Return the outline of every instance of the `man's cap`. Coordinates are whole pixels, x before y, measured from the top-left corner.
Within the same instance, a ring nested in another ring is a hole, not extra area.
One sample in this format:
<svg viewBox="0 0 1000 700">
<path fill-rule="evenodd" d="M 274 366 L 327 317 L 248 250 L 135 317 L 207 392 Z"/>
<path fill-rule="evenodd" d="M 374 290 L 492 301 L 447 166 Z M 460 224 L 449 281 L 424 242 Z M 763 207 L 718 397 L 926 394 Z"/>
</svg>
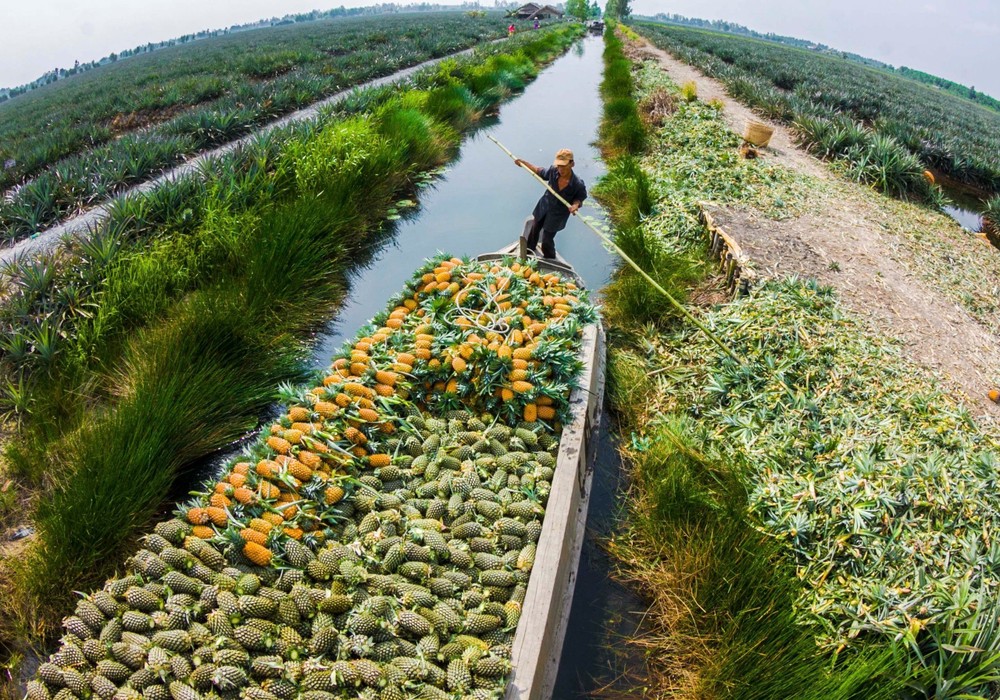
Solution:
<svg viewBox="0 0 1000 700">
<path fill-rule="evenodd" d="M 573 152 L 569 149 L 564 148 L 557 151 L 555 155 L 554 162 L 555 165 L 568 165 L 574 162 Z"/>
</svg>

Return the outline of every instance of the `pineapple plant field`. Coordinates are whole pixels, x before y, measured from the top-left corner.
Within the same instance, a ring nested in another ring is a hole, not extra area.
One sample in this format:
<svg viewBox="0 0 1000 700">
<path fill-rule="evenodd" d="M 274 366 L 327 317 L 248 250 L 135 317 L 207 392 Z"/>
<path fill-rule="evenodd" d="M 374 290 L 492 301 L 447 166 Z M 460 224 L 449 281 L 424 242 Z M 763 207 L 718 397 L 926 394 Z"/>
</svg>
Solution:
<svg viewBox="0 0 1000 700">
<path fill-rule="evenodd" d="M 560 425 L 567 417 L 569 391 L 581 366 L 576 356 L 583 327 L 598 318 L 585 293 L 570 281 L 514 260 L 475 262 L 442 256 L 428 263 L 313 384 L 283 388 L 285 411 L 258 440 L 144 539 L 123 574 L 78 601 L 74 615 L 64 618 L 61 645 L 27 685 L 29 699 L 130 698 L 193 700 L 200 698 L 401 698 L 411 691 L 428 698 L 497 698 L 510 670 L 511 647 L 534 558 L 556 461 Z"/>
<path fill-rule="evenodd" d="M 495 17 L 471 17 L 459 12 L 331 19 L 233 33 L 134 56 L 65 81 L 60 81 L 0 104 L 0 161 L 8 165 L 0 170 L 0 240 L 15 241 L 46 228 L 85 207 L 93 206 L 202 152 L 234 140 L 286 114 L 328 96 L 430 59 L 438 58 L 502 36 L 503 28 Z"/>
</svg>

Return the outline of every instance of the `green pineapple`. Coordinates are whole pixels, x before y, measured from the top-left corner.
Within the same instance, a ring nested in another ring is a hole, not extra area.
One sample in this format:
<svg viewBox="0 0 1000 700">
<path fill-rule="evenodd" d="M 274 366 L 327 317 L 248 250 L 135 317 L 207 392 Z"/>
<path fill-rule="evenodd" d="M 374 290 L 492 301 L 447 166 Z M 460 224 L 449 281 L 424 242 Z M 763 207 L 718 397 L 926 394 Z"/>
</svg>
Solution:
<svg viewBox="0 0 1000 700">
<path fill-rule="evenodd" d="M 383 681 L 383 673 L 381 667 L 376 663 L 367 659 L 359 659 L 354 661 L 349 662 L 356 673 L 361 682 L 370 687 L 378 687 Z"/>
<path fill-rule="evenodd" d="M 398 613 L 396 620 L 397 626 L 417 638 L 425 636 L 431 633 L 432 629 L 431 623 L 423 616 L 415 612 L 405 610 Z"/>
<path fill-rule="evenodd" d="M 252 626 L 244 625 L 234 628 L 234 638 L 245 648 L 251 651 L 266 651 L 270 649 L 274 646 L 274 640 L 273 636 L 267 634 Z"/>
<path fill-rule="evenodd" d="M 108 656 L 108 650 L 106 646 L 97 639 L 87 639 L 79 646 L 88 662 L 95 664 Z"/>
<path fill-rule="evenodd" d="M 237 666 L 224 665 L 217 667 L 212 677 L 212 684 L 220 691 L 237 690 L 247 685 L 249 683 L 246 672 L 241 668 Z"/>
<path fill-rule="evenodd" d="M 185 679 L 193 672 L 193 666 L 186 656 L 181 654 L 176 654 L 170 658 L 170 667 L 172 675 L 176 678 Z"/>
<path fill-rule="evenodd" d="M 248 686 L 241 691 L 241 700 L 279 700 L 278 696 L 262 688 L 254 686 Z"/>
<path fill-rule="evenodd" d="M 158 684 L 145 687 L 142 692 L 145 700 L 172 700 L 172 695 L 166 686 Z"/>
<path fill-rule="evenodd" d="M 119 662 L 108 659 L 103 659 L 97 662 L 95 669 L 97 673 L 109 679 L 117 685 L 121 685 L 128 679 L 133 670 Z"/>
<path fill-rule="evenodd" d="M 64 619 L 62 623 L 67 632 L 75 636 L 81 640 L 87 640 L 95 637 L 94 631 L 80 618 L 76 616 L 69 616 Z"/>
<path fill-rule="evenodd" d="M 110 700 L 116 693 L 118 689 L 117 685 L 109 679 L 99 674 L 95 674 L 91 679 L 90 686 L 94 693 L 103 700 Z"/>
<path fill-rule="evenodd" d="M 473 555 L 473 559 L 477 568 L 481 570 L 502 569 L 504 565 L 503 559 L 497 555 L 486 552 L 475 552 Z"/>
<path fill-rule="evenodd" d="M 487 570 L 480 573 L 480 583 L 485 586 L 496 587 L 509 587 L 515 585 L 516 581 L 512 572 L 501 570 Z"/>
<path fill-rule="evenodd" d="M 468 633 L 473 634 L 480 635 L 498 628 L 504 623 L 502 619 L 494 615 L 474 613 L 470 613 L 465 620 L 464 628 Z"/>
<path fill-rule="evenodd" d="M 221 608 L 210 612 L 206 617 L 207 626 L 216 637 L 230 638 L 234 637 L 234 629 L 230 617 Z"/>
<path fill-rule="evenodd" d="M 283 673 L 283 665 L 281 657 L 277 656 L 259 656 L 253 659 L 250 668 L 250 673 L 255 679 L 278 678 L 282 677 Z"/>
<path fill-rule="evenodd" d="M 53 700 L 49 690 L 43 682 L 34 679 L 29 681 L 26 686 L 26 700 Z"/>
<path fill-rule="evenodd" d="M 169 571 L 163 578 L 164 585 L 174 592 L 186 593 L 197 596 L 200 594 L 205 584 L 196 579 L 176 571 Z"/>
<path fill-rule="evenodd" d="M 157 645 L 174 652 L 180 652 L 192 650 L 193 645 L 192 640 L 188 632 L 181 630 L 165 630 L 156 632 L 152 638 L 153 644 Z"/>
<path fill-rule="evenodd" d="M 317 607 L 320 612 L 331 614 L 337 614 L 349 611 L 353 606 L 353 602 L 350 596 L 342 594 L 331 594 L 318 603 Z"/>
<path fill-rule="evenodd" d="M 142 633 L 152 631 L 155 626 L 153 619 L 148 615 L 134 610 L 130 610 L 123 613 L 121 620 L 122 627 L 128 632 Z"/>
<path fill-rule="evenodd" d="M 214 664 L 210 663 L 206 663 L 195 668 L 187 679 L 188 683 L 199 692 L 209 691 L 212 687 L 212 677 L 218 667 Z"/>
<path fill-rule="evenodd" d="M 127 681 L 127 685 L 141 692 L 147 687 L 156 684 L 158 679 L 157 675 L 151 670 L 147 668 L 141 668 L 132 673 Z"/>
<path fill-rule="evenodd" d="M 526 524 L 526 533 L 525 538 L 529 541 L 534 542 L 538 542 L 542 531 L 542 526 L 540 521 L 536 520 L 532 520 Z"/>
<path fill-rule="evenodd" d="M 169 695 L 174 700 L 201 700 L 201 695 L 192 687 L 180 681 L 174 680 L 169 685 Z"/>
<path fill-rule="evenodd" d="M 300 684 L 300 688 L 304 691 L 324 691 L 328 692 L 332 691 L 335 687 L 329 671 L 317 671 L 309 673 L 305 676 Z"/>
<path fill-rule="evenodd" d="M 237 603 L 240 613 L 247 617 L 266 619 L 271 619 L 276 614 L 278 606 L 274 601 L 260 596 L 250 595 L 240 595 Z"/>
<path fill-rule="evenodd" d="M 389 684 L 381 689 L 378 700 L 406 700 L 406 695 L 398 684 Z"/>
<path fill-rule="evenodd" d="M 129 606 L 136 610 L 147 613 L 162 609 L 163 602 L 160 598 L 144 588 L 137 586 L 131 586 L 125 593 L 125 599 Z"/>
<path fill-rule="evenodd" d="M 380 619 L 369 611 L 360 611 L 351 616 L 348 626 L 351 631 L 356 634 L 371 636 L 381 629 L 382 625 Z"/>
<path fill-rule="evenodd" d="M 62 670 L 56 664 L 49 662 L 44 662 L 38 666 L 37 674 L 42 680 L 50 686 L 59 687 L 63 687 L 63 679 Z"/>
<path fill-rule="evenodd" d="M 290 538 L 285 541 L 284 550 L 286 558 L 291 566 L 304 569 L 309 562 L 315 560 L 315 554 L 307 547 L 294 539 Z"/>
<path fill-rule="evenodd" d="M 126 608 L 118 602 L 115 598 L 109 591 L 102 590 L 94 593 L 90 599 L 104 617 L 113 619 L 123 613 Z M 109 620 L 104 620 L 101 625 L 105 626 Z"/>
<path fill-rule="evenodd" d="M 355 686 L 361 682 L 360 674 L 350 662 L 341 660 L 331 664 L 329 671 L 331 680 L 335 687 L 342 687 Z"/>
<path fill-rule="evenodd" d="M 505 659 L 490 655 L 481 657 L 476 663 L 473 670 L 480 675 L 489 678 L 494 678 L 501 677 L 507 674 L 510 669 L 510 663 Z"/>
<path fill-rule="evenodd" d="M 481 524 L 475 521 L 468 521 L 457 527 L 453 527 L 452 532 L 452 537 L 459 539 L 468 539 L 480 537 L 484 534 L 484 529 Z"/>
</svg>

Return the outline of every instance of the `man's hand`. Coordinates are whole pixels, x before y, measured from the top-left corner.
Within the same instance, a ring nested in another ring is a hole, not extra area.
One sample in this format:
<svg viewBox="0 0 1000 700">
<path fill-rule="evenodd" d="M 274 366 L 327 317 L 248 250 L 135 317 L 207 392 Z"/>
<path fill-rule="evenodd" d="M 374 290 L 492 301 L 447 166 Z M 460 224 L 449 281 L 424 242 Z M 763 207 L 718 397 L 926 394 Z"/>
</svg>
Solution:
<svg viewBox="0 0 1000 700">
<path fill-rule="evenodd" d="M 514 160 L 514 163 L 516 167 L 520 167 L 525 164 L 525 160 L 524 162 L 523 160 L 518 158 Z"/>
<path fill-rule="evenodd" d="M 574 203 L 569 206 L 568 209 L 571 215 L 575 215 L 581 206 L 581 203 Z"/>
</svg>

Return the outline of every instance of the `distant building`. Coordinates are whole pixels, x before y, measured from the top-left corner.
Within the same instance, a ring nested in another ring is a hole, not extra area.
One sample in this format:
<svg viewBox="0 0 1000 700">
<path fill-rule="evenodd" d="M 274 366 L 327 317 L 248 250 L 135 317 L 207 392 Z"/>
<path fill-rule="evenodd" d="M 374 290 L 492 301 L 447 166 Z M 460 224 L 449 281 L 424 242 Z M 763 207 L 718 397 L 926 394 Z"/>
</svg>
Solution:
<svg viewBox="0 0 1000 700">
<path fill-rule="evenodd" d="M 560 10 L 550 5 L 539 6 L 538 4 L 532 2 L 522 6 L 513 12 L 512 16 L 518 19 L 530 20 L 537 19 L 548 19 L 556 17 L 561 18 L 564 13 Z"/>
</svg>

